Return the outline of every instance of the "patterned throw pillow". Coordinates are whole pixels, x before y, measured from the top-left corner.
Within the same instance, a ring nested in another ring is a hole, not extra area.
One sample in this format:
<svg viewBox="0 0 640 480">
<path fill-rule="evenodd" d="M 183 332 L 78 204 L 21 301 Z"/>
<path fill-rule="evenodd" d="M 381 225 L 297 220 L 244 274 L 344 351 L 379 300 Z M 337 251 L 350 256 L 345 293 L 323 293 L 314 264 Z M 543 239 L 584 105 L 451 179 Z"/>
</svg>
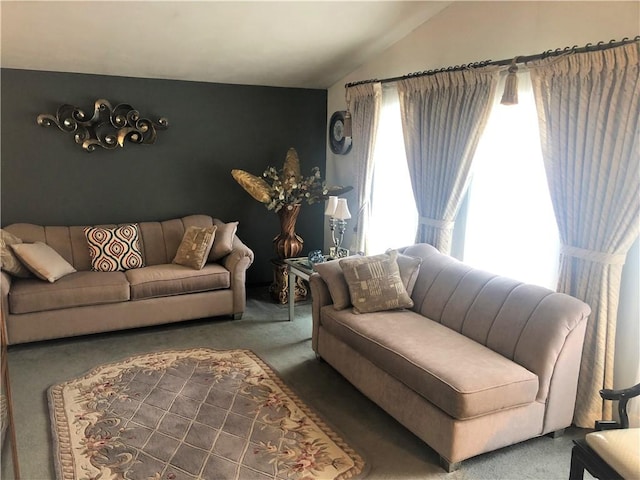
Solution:
<svg viewBox="0 0 640 480">
<path fill-rule="evenodd" d="M 393 251 L 388 254 L 361 257 L 357 256 L 340 260 L 340 264 L 349 288 L 351 300 L 355 313 L 366 313 L 403 308 L 409 308 L 413 306 L 413 302 L 406 290 L 401 278 L 397 262 L 397 252 Z"/>
<path fill-rule="evenodd" d="M 189 267 L 200 271 L 204 266 L 207 260 L 210 251 L 213 245 L 217 227 L 216 226 L 206 227 L 189 226 L 186 230 L 180 245 L 174 258 L 172 263 Z"/>
<path fill-rule="evenodd" d="M 92 270 L 109 272 L 116 271 L 120 271 L 142 267 L 144 264 L 139 239 L 139 232 L 137 223 L 114 228 L 88 227 L 84 229 L 88 243 L 92 266 Z"/>
</svg>

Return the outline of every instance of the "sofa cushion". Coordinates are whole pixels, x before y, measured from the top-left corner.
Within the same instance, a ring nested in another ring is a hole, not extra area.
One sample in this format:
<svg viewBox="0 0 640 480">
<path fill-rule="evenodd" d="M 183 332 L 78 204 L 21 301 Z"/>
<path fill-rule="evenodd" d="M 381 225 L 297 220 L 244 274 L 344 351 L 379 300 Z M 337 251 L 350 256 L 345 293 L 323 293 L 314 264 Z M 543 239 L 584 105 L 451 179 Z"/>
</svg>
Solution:
<svg viewBox="0 0 640 480">
<path fill-rule="evenodd" d="M 41 242 L 33 243 L 22 243 L 10 245 L 16 255 L 24 265 L 40 279 L 53 283 L 57 280 L 76 271 L 76 269 L 70 264 L 52 248 L 46 244 Z"/>
<path fill-rule="evenodd" d="M 177 264 L 168 264 L 156 265 L 125 271 L 126 276 L 131 286 L 131 300 L 208 291 L 230 287 L 230 272 L 221 265 L 208 263 L 201 270 L 197 270 Z"/>
<path fill-rule="evenodd" d="M 381 368 L 454 418 L 468 419 L 504 409 L 525 405 L 535 401 L 538 388 L 537 376 L 516 363 L 478 343 L 438 323 L 430 320 L 412 311 L 402 310 L 355 315 L 347 310 L 338 311 L 326 305 L 322 310 L 322 326 Z"/>
<path fill-rule="evenodd" d="M 98 272 L 84 271 L 70 274 L 53 283 L 49 283 L 34 279 L 22 279 L 14 281 L 9 292 L 9 306 L 11 313 L 16 314 L 36 312 L 57 309 L 129 301 L 129 284 L 123 272 Z"/>
<path fill-rule="evenodd" d="M 356 256 L 339 261 L 349 288 L 351 302 L 356 313 L 367 313 L 395 309 L 413 307 L 413 302 L 403 284 L 397 262 L 397 252 L 392 251 L 388 254 L 369 256 Z"/>
<path fill-rule="evenodd" d="M 206 262 L 209 253 L 212 247 L 217 227 L 216 226 L 202 227 L 190 226 L 186 230 L 181 243 L 175 256 L 172 263 L 189 267 L 198 270 L 202 269 Z"/>
<path fill-rule="evenodd" d="M 122 271 L 135 268 L 139 268 L 143 266 L 143 258 L 139 240 L 140 236 L 137 224 L 123 225 L 115 228 L 89 227 L 83 229 L 87 238 L 91 260 L 92 270 L 104 272 Z"/>
</svg>

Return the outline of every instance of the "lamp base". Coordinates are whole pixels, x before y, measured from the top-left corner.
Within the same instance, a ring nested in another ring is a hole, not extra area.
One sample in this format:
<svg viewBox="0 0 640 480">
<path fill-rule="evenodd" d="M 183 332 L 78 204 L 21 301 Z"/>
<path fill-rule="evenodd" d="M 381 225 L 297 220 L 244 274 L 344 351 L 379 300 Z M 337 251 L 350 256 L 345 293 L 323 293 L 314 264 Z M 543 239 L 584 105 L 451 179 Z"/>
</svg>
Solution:
<svg viewBox="0 0 640 480">
<path fill-rule="evenodd" d="M 335 258 L 344 258 L 349 256 L 349 250 L 341 247 L 330 247 L 329 253 L 330 257 Z"/>
</svg>

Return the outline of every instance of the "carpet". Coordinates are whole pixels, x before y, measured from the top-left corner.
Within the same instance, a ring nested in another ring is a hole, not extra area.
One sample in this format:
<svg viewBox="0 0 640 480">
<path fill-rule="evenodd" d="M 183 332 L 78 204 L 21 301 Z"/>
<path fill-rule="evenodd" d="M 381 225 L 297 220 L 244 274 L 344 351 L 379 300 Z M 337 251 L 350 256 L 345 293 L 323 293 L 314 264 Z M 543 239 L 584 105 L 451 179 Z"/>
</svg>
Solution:
<svg viewBox="0 0 640 480">
<path fill-rule="evenodd" d="M 135 480 L 252 479 L 347 479 L 360 474 L 364 466 L 363 459 L 299 399 L 265 363 L 249 350 L 228 350 L 192 349 L 166 351 L 132 357 L 121 362 L 100 366 L 80 377 L 49 387 L 48 396 L 53 438 L 56 475 L 59 480 L 122 479 Z"/>
</svg>

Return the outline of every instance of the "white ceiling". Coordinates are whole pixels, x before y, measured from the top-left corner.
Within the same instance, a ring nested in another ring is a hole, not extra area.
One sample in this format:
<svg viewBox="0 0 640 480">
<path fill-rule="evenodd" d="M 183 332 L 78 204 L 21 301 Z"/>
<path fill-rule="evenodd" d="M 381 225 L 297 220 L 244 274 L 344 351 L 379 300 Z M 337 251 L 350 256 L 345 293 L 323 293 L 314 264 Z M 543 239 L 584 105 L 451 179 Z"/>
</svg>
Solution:
<svg viewBox="0 0 640 480">
<path fill-rule="evenodd" d="M 322 1 L 318 2 L 300 1 L 279 2 L 261 1 L 198 2 L 178 1 L 1 1 L 1 66 L 8 68 L 85 73 L 254 85 L 313 88 L 327 88 L 374 56 L 402 38 L 452 2 L 421 1 Z"/>
</svg>

